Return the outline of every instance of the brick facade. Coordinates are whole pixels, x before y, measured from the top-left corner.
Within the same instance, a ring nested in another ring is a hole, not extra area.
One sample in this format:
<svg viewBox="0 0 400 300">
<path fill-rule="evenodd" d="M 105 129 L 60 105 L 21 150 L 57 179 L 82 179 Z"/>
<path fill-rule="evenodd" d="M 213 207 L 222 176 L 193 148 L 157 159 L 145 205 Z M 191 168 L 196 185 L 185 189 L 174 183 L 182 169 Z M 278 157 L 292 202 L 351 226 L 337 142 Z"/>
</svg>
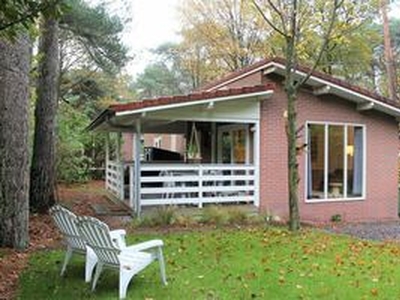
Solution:
<svg viewBox="0 0 400 300">
<path fill-rule="evenodd" d="M 299 170 L 300 174 L 299 193 L 299 208 L 302 221 L 311 222 L 325 222 L 330 220 L 333 215 L 340 214 L 343 220 L 353 222 L 358 221 L 391 220 L 397 219 L 398 209 L 398 187 L 397 161 L 398 155 L 398 129 L 396 120 L 392 117 L 372 110 L 363 112 L 357 111 L 355 104 L 332 95 L 318 96 L 303 88 L 299 93 L 297 106 L 298 118 L 298 126 L 305 125 L 306 121 L 334 122 L 366 125 L 366 199 L 357 201 L 331 201 L 312 203 L 305 201 L 305 172 L 306 156 L 305 151 L 299 155 Z M 263 101 L 261 105 L 260 138 L 260 207 L 261 211 L 267 211 L 284 219 L 288 219 L 287 145 L 284 120 L 284 113 L 286 109 L 286 100 L 282 85 L 277 82 L 274 94 L 271 98 Z M 225 87 L 237 87 L 243 84 L 249 84 L 249 78 L 244 78 L 230 84 Z M 302 133 L 303 139 L 298 142 L 305 142 L 305 128 Z M 258 76 L 253 74 L 251 79 L 262 78 L 261 74 Z"/>
</svg>

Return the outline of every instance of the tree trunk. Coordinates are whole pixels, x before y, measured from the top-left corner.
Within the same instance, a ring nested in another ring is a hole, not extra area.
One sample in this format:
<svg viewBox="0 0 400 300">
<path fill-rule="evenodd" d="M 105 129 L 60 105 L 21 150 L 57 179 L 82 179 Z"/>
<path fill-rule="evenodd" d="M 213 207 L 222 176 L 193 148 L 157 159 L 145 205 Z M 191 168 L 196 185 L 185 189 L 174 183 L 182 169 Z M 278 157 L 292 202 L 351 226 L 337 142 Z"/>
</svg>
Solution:
<svg viewBox="0 0 400 300">
<path fill-rule="evenodd" d="M 20 35 L 13 44 L 0 39 L 0 247 L 6 246 L 24 250 L 28 245 L 28 221 L 29 211 L 28 192 L 29 176 L 28 163 L 29 159 L 28 148 L 28 118 L 29 96 L 29 74 L 31 51 L 30 42 L 27 35 Z"/>
<path fill-rule="evenodd" d="M 297 231 L 300 227 L 300 218 L 298 204 L 298 190 L 299 176 L 298 172 L 297 151 L 297 133 L 296 126 L 297 122 L 296 105 L 296 92 L 295 88 L 292 84 L 288 83 L 286 87 L 286 91 L 288 104 L 287 123 L 287 130 L 288 152 L 288 178 L 289 200 L 289 229 L 292 231 Z"/>
<path fill-rule="evenodd" d="M 381 0 L 381 9 L 383 21 L 384 45 L 384 53 L 388 85 L 388 90 L 390 99 L 397 100 L 397 96 L 396 91 L 397 90 L 396 83 L 397 78 L 395 65 L 391 43 L 390 33 L 389 28 L 389 22 L 387 12 L 388 5 L 386 0 Z"/>
<path fill-rule="evenodd" d="M 45 18 L 41 24 L 41 35 L 39 46 L 39 53 L 40 59 L 38 68 L 37 95 L 37 101 L 35 109 L 35 129 L 31 172 L 30 195 L 30 202 L 31 210 L 36 212 L 43 213 L 47 211 L 55 202 L 55 195 L 54 191 L 56 182 L 55 177 L 55 138 L 56 119 L 58 96 L 59 62 L 58 29 L 58 22 L 51 18 Z"/>
</svg>

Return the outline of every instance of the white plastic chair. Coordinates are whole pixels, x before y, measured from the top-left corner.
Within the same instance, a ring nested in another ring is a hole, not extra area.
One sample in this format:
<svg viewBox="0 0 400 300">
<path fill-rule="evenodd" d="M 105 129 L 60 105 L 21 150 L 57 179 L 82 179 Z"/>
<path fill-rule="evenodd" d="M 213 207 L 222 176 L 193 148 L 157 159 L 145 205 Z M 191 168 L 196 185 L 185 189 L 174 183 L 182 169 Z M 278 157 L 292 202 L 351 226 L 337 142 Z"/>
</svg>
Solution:
<svg viewBox="0 0 400 300">
<path fill-rule="evenodd" d="M 94 290 L 100 275 L 104 267 L 114 268 L 119 270 L 119 298 L 123 300 L 126 296 L 127 288 L 133 276 L 137 274 L 155 260 L 159 260 L 160 273 L 162 282 L 165 286 L 167 284 L 165 270 L 165 266 L 162 249 L 164 243 L 160 240 L 153 240 L 127 247 L 120 246 L 113 242 L 108 226 L 96 218 L 88 217 L 78 217 L 78 228 L 82 237 L 86 240 L 87 245 L 97 254 L 98 261 L 92 285 L 92 290 Z"/>
<path fill-rule="evenodd" d="M 85 264 L 85 281 L 90 282 L 94 268 L 96 265 L 98 260 L 96 255 L 91 248 L 87 246 L 85 240 L 81 236 L 77 226 L 77 216 L 67 209 L 59 205 L 55 205 L 50 209 L 50 213 L 56 225 L 62 234 L 67 247 L 66 253 L 60 275 L 63 276 L 66 270 L 66 268 L 73 254 L 86 255 Z M 113 230 L 111 234 L 116 243 L 122 246 L 125 245 L 125 230 Z"/>
</svg>

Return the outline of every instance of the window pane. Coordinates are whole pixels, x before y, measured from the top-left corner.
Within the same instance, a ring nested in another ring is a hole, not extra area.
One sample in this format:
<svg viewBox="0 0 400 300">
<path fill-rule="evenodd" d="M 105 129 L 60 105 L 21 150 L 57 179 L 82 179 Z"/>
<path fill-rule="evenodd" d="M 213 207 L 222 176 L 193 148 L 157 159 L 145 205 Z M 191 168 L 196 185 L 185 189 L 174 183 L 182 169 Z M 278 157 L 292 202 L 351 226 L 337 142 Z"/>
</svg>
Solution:
<svg viewBox="0 0 400 300">
<path fill-rule="evenodd" d="M 347 142 L 346 153 L 348 161 L 347 176 L 347 191 L 348 197 L 361 197 L 363 188 L 363 131 L 361 127 L 348 126 L 348 138 Z"/>
<path fill-rule="evenodd" d="M 308 198 L 313 199 L 324 198 L 324 162 L 325 158 L 324 141 L 324 137 L 325 125 L 309 125 L 308 128 L 309 147 L 308 148 L 308 172 L 307 177 L 308 181 Z"/>
<path fill-rule="evenodd" d="M 344 126 L 329 125 L 328 130 L 328 167 L 328 198 L 343 198 L 344 160 Z"/>
</svg>

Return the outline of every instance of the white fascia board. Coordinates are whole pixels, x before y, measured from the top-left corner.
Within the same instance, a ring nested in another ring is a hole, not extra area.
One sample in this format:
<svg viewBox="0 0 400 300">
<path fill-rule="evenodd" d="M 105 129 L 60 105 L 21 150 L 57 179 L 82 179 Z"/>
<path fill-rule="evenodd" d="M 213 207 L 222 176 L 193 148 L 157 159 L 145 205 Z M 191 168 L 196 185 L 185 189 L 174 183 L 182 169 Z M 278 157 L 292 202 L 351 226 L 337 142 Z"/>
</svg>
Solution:
<svg viewBox="0 0 400 300">
<path fill-rule="evenodd" d="M 242 95 L 237 95 L 222 97 L 213 98 L 202 100 L 180 102 L 180 103 L 169 104 L 150 107 L 143 108 L 135 110 L 131 110 L 118 112 L 115 113 L 115 116 L 121 116 L 133 114 L 141 114 L 149 112 L 159 111 L 160 110 L 178 108 L 191 106 L 198 105 L 207 104 L 213 102 L 215 103 L 225 101 L 230 101 L 234 100 L 250 98 L 258 97 L 262 97 L 264 96 L 269 98 L 273 95 L 274 91 L 272 90 L 263 91 L 254 93 L 250 93 Z"/>
<path fill-rule="evenodd" d="M 319 78 L 311 75 L 308 81 L 331 87 L 330 91 L 332 94 L 336 94 L 341 97 L 348 98 L 358 99 L 359 100 L 354 102 L 369 102 L 374 104 L 374 109 L 382 111 L 390 115 L 400 118 L 400 109 L 393 106 L 377 100 L 371 97 L 361 94 L 325 80 Z M 272 61 L 270 61 L 263 65 L 262 65 L 255 69 L 251 70 L 229 80 L 223 82 L 207 90 L 210 91 L 218 89 L 229 84 L 245 77 L 252 74 L 265 69 L 273 70 L 276 74 L 284 75 L 285 65 Z M 303 72 L 297 70 L 295 73 L 302 77 L 306 76 L 307 74 Z"/>
<path fill-rule="evenodd" d="M 383 111 L 384 112 L 395 117 L 400 117 L 400 109 L 380 101 L 368 96 L 361 94 L 325 80 L 319 78 L 314 76 L 310 76 L 309 80 L 313 81 L 325 86 L 330 86 L 330 93 L 346 98 L 354 98 L 360 100 L 357 102 L 364 102 L 373 103 L 374 109 Z M 284 70 L 285 66 L 274 62 L 271 63 L 276 67 Z M 306 73 L 297 70 L 296 73 L 303 77 L 307 75 Z"/>
</svg>

